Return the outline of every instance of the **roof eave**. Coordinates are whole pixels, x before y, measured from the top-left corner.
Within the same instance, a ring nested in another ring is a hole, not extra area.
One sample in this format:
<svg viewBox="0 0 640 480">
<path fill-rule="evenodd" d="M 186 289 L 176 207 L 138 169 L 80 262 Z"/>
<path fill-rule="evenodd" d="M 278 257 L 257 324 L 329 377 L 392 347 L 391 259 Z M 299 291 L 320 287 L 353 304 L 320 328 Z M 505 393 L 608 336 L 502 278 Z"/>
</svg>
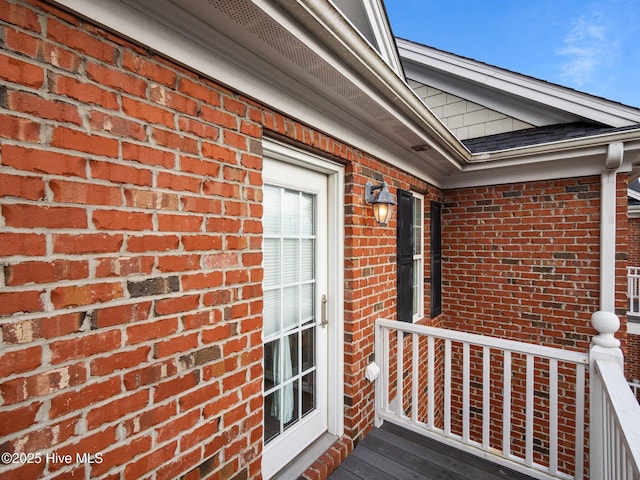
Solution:
<svg viewBox="0 0 640 480">
<path fill-rule="evenodd" d="M 622 143 L 624 147 L 624 161 L 619 171 L 633 173 L 640 160 L 640 128 L 624 131 L 515 148 L 472 155 L 471 160 L 462 170 L 447 177 L 443 183 L 443 188 L 455 188 L 493 184 L 498 184 L 593 175 L 599 175 L 610 144 L 615 143 Z"/>
</svg>

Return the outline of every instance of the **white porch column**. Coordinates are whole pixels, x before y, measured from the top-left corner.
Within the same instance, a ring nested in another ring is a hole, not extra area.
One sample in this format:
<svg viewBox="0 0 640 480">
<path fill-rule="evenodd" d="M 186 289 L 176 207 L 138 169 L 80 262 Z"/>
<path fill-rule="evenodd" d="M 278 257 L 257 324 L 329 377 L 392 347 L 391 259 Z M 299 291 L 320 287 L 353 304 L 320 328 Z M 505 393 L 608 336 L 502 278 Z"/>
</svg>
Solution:
<svg viewBox="0 0 640 480">
<path fill-rule="evenodd" d="M 609 145 L 608 151 L 601 176 L 601 212 L 600 235 L 600 310 L 594 313 L 591 319 L 592 325 L 599 334 L 592 338 L 592 344 L 590 350 L 590 463 L 590 479 L 595 480 L 605 479 L 604 462 L 604 416 L 603 387 L 595 370 L 595 360 L 615 361 L 623 371 L 623 357 L 619 340 L 614 337 L 621 323 L 615 312 L 615 301 L 616 225 L 616 189 L 617 171 L 622 164 L 624 147 L 622 143 L 614 143 Z"/>
<path fill-rule="evenodd" d="M 601 261 L 600 276 L 600 310 L 615 313 L 615 273 L 616 251 L 616 187 L 617 171 L 622 164 L 624 147 L 622 142 L 610 144 L 601 176 L 601 214 L 600 237 L 600 257 Z"/>
</svg>

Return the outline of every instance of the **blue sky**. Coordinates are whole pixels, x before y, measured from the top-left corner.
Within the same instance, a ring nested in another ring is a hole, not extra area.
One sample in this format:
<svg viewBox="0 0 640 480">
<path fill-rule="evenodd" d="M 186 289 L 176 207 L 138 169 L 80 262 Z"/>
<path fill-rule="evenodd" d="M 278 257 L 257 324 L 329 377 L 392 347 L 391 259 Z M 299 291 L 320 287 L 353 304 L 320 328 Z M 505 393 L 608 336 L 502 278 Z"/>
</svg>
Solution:
<svg viewBox="0 0 640 480">
<path fill-rule="evenodd" d="M 640 0 L 384 0 L 394 35 L 456 54 L 640 108 Z"/>
</svg>

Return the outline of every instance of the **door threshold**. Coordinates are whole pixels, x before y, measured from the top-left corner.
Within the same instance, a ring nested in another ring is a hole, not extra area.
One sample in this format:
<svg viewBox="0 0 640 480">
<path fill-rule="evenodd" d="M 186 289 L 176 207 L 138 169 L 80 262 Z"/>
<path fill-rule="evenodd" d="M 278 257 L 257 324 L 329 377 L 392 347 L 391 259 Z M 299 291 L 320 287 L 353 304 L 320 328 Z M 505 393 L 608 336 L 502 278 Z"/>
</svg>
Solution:
<svg viewBox="0 0 640 480">
<path fill-rule="evenodd" d="M 274 476 L 270 480 L 298 480 L 311 465 L 335 443 L 339 437 L 328 433 L 324 433 Z"/>
</svg>

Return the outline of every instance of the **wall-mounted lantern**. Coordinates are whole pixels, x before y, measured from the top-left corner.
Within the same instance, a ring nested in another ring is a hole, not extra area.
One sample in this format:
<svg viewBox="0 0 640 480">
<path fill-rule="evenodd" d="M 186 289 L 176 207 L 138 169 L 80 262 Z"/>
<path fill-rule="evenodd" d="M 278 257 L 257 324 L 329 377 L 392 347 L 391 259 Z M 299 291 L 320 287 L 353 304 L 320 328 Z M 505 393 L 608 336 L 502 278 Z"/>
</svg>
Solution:
<svg viewBox="0 0 640 480">
<path fill-rule="evenodd" d="M 376 222 L 380 225 L 386 225 L 391 218 L 392 206 L 396 203 L 392 194 L 388 190 L 386 182 L 383 182 L 379 185 L 375 186 L 370 182 L 365 183 L 365 202 L 373 204 L 373 212 Z"/>
</svg>

